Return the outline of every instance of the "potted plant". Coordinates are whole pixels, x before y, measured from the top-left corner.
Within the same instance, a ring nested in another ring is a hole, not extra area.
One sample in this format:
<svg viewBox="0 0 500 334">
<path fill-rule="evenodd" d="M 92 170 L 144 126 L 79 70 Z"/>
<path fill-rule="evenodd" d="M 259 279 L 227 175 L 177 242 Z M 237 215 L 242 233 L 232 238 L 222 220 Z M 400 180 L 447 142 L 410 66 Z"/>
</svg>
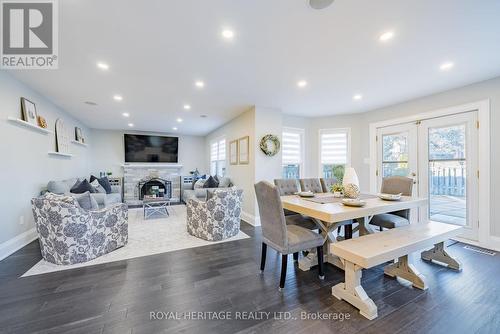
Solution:
<svg viewBox="0 0 500 334">
<path fill-rule="evenodd" d="M 331 192 L 333 192 L 335 198 L 336 197 L 342 197 L 343 191 L 344 189 L 342 184 L 341 183 L 337 183 L 331 186 Z"/>
</svg>

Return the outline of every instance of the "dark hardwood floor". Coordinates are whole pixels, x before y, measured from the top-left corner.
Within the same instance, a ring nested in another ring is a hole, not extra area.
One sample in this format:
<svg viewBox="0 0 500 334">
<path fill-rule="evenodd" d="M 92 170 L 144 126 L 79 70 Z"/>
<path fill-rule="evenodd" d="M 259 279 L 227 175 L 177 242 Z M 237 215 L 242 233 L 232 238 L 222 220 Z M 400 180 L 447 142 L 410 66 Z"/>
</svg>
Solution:
<svg viewBox="0 0 500 334">
<path fill-rule="evenodd" d="M 489 333 L 500 333 L 500 257 L 484 255 L 464 249 L 462 244 L 456 243 L 447 250 L 462 261 L 465 270 L 457 273 L 434 264 L 424 263 L 417 258 L 414 262 L 428 280 L 430 290 L 422 291 L 385 276 L 381 266 L 363 272 L 362 284 L 378 307 L 379 317 L 371 322 L 365 319 L 352 306 L 331 296 L 331 287 L 343 280 L 343 272 L 329 264 L 325 266 L 326 280 L 320 281 L 317 277 L 317 271 L 301 272 L 293 263 L 290 255 L 285 291 L 279 293 L 280 256 L 269 247 L 265 273 L 260 275 L 260 231 L 243 222 L 242 229 L 253 238 L 100 265 L 22 278 L 18 278 L 40 259 L 38 243 L 34 242 L 0 262 L 0 333 L 154 333 L 158 332 L 211 333 Z M 173 319 L 167 320 L 150 320 L 150 312 L 199 312 L 231 312 L 233 319 L 237 312 L 291 312 L 282 314 L 298 319 L 198 320 Z M 302 312 L 336 314 L 346 314 L 351 318 L 343 320 L 300 320 Z"/>
</svg>

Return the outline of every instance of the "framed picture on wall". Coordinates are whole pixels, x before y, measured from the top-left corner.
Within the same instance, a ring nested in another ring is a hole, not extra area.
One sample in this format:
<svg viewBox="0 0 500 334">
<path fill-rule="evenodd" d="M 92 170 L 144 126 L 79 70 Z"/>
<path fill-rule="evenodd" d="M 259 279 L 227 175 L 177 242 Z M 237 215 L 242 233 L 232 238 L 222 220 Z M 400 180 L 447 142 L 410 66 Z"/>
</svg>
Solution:
<svg viewBox="0 0 500 334">
<path fill-rule="evenodd" d="M 233 165 L 237 165 L 238 163 L 238 140 L 234 140 L 229 143 L 229 150 L 230 150 L 229 154 L 230 158 L 230 164 Z"/>
<path fill-rule="evenodd" d="M 239 160 L 239 164 L 249 164 L 249 136 L 246 136 L 239 139 L 238 138 Z"/>
<path fill-rule="evenodd" d="M 38 126 L 38 117 L 35 104 L 29 100 L 23 97 L 21 97 L 21 105 L 23 120 L 31 124 Z"/>
<path fill-rule="evenodd" d="M 85 142 L 82 132 L 81 128 L 77 127 L 75 127 L 75 140 L 78 142 L 83 143 Z"/>
</svg>

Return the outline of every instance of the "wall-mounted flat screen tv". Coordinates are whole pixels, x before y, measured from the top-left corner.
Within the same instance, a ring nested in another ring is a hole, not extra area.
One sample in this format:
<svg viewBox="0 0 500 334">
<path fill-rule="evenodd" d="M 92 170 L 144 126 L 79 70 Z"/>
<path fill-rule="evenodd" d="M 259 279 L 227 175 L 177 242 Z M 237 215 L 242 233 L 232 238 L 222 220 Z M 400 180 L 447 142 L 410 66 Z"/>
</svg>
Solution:
<svg viewBox="0 0 500 334">
<path fill-rule="evenodd" d="M 178 163 L 178 137 L 172 137 L 148 135 L 128 134 L 124 134 L 125 160 L 126 163 Z"/>
</svg>

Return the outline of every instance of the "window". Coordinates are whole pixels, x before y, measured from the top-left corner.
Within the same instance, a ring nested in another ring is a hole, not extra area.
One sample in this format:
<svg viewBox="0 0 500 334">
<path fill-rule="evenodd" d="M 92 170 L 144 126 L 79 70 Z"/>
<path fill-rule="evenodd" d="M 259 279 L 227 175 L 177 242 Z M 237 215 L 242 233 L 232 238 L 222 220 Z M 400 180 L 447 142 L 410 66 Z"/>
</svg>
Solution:
<svg viewBox="0 0 500 334">
<path fill-rule="evenodd" d="M 210 174 L 213 175 L 224 176 L 226 169 L 226 142 L 225 138 L 220 138 L 210 143 Z"/>
<path fill-rule="evenodd" d="M 303 146 L 304 130 L 302 129 L 298 129 L 284 128 L 282 135 L 282 170 L 283 178 L 287 179 L 300 178 L 303 173 L 303 166 L 304 144 Z"/>
<path fill-rule="evenodd" d="M 350 164 L 350 129 L 324 129 L 319 132 L 320 138 L 320 159 L 321 167 L 320 174 L 325 178 L 337 178 L 338 182 L 341 182 L 344 174 L 345 167 Z"/>
</svg>

